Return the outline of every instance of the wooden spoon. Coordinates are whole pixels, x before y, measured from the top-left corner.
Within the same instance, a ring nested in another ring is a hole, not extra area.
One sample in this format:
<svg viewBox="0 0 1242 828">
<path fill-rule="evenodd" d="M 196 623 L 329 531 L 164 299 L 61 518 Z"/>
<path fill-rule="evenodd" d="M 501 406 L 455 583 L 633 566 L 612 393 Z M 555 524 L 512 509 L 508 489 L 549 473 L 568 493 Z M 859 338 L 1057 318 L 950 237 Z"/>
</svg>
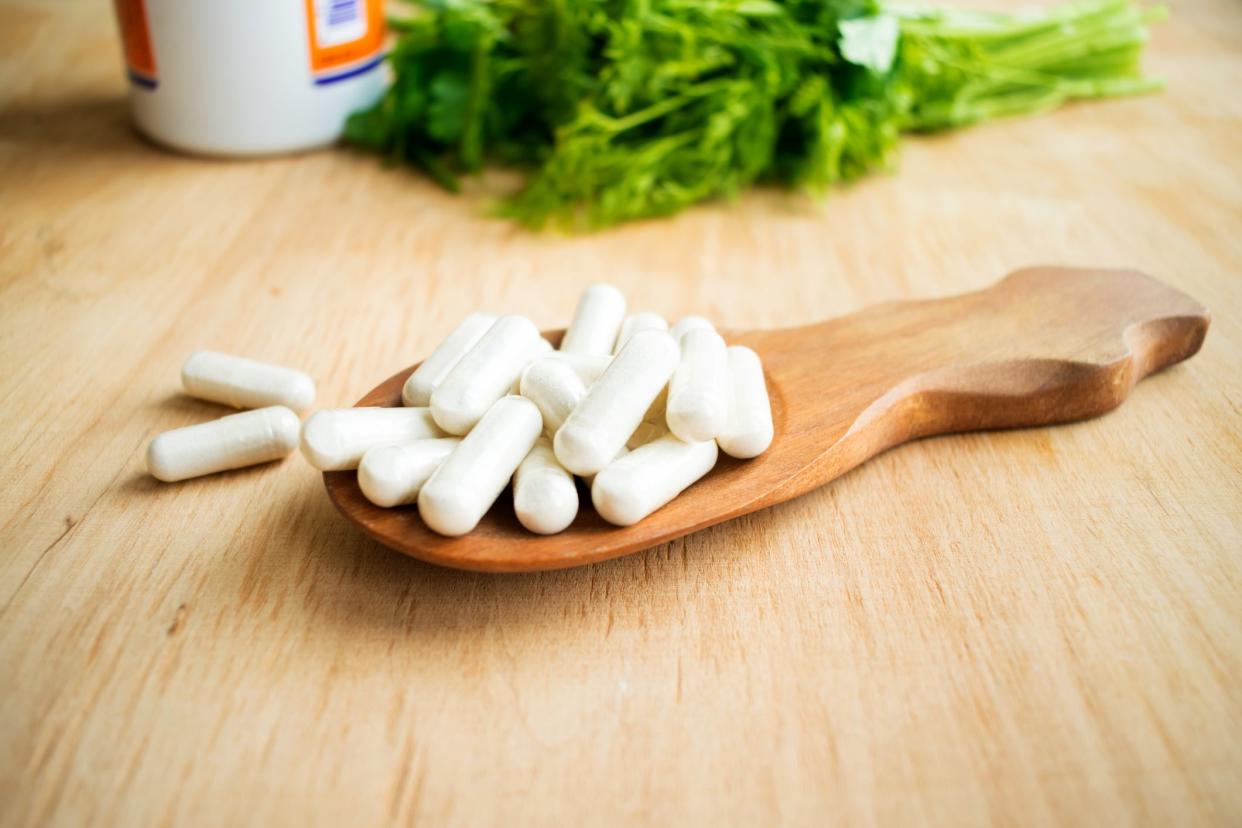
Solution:
<svg viewBox="0 0 1242 828">
<path fill-rule="evenodd" d="M 751 461 L 736 461 L 723 455 L 714 470 L 667 505 L 633 527 L 607 525 L 593 510 L 584 487 L 580 515 L 565 532 L 552 536 L 534 536 L 518 525 L 507 491 L 475 531 L 461 538 L 440 537 L 423 525 L 414 506 L 388 510 L 371 505 L 359 491 L 354 471 L 323 474 L 330 498 L 343 515 L 380 542 L 421 560 L 452 567 L 493 572 L 543 570 L 576 566 L 636 552 L 738 516 L 794 498 L 828 482 L 889 448 L 922 437 L 960 431 L 1036 426 L 1080 420 L 1102 414 L 1121 404 L 1138 379 L 1195 354 L 1206 335 L 1210 315 L 1195 300 L 1137 271 L 1042 267 L 1017 271 L 989 289 L 945 299 L 884 304 L 847 316 L 795 329 L 724 332 L 727 342 L 751 346 L 763 359 L 773 408 L 776 437 L 767 453 Z M 409 368 L 389 378 L 359 401 L 360 406 L 398 406 Z M 555 345 L 561 332 L 546 334 Z"/>
</svg>

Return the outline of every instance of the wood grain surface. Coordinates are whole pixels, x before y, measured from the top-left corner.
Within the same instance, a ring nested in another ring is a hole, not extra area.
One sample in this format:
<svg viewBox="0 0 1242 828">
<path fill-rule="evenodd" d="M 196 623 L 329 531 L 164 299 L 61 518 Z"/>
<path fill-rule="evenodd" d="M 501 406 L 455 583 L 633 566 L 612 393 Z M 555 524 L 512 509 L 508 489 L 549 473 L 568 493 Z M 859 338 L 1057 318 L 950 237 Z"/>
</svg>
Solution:
<svg viewBox="0 0 1242 828">
<path fill-rule="evenodd" d="M 1056 114 L 907 143 L 899 173 L 862 182 L 818 203 L 769 191 L 582 239 L 533 235 L 480 215 L 487 195 L 447 196 L 420 178 L 341 151 L 235 164 L 183 158 L 152 149 L 130 131 L 110 3 L 4 0 L 0 5 L 0 681 L 0 822 L 6 825 L 741 824 L 1237 824 L 1242 818 L 1242 103 L 1242 9 L 1235 0 L 1179 0 L 1153 39 L 1149 66 L 1170 81 L 1165 95 L 1071 107 Z M 319 381 L 321 406 L 350 404 L 386 375 L 424 355 L 464 313 L 482 307 L 528 314 L 544 329 L 563 326 L 583 285 L 605 277 L 666 316 L 698 311 L 736 329 L 803 325 L 885 301 L 959 294 L 1031 263 L 1137 267 L 1194 296 L 1214 313 L 1213 329 L 1198 357 L 1143 381 L 1116 412 L 1069 427 L 935 438 L 893 450 L 815 492 L 638 555 L 559 573 L 496 576 L 439 569 L 391 552 L 345 523 L 324 496 L 320 477 L 302 459 L 166 486 L 144 475 L 143 450 L 153 434 L 224 413 L 177 393 L 178 365 L 196 347 L 230 351 L 300 367 Z"/>
<path fill-rule="evenodd" d="M 762 357 L 776 437 L 763 456 L 739 462 L 723 455 L 709 473 L 668 504 L 631 527 L 611 526 L 590 507 L 590 491 L 582 486 L 583 506 L 568 529 L 556 535 L 534 535 L 519 524 L 507 491 L 474 530 L 461 537 L 444 537 L 425 526 L 416 507 L 380 509 L 363 496 L 355 471 L 324 472 L 325 488 L 339 511 L 377 541 L 420 560 L 463 569 L 497 572 L 528 572 L 580 566 L 646 550 L 710 526 L 798 497 L 835 479 L 882 452 L 909 441 L 947 433 L 1064 424 L 1107 413 L 1121 404 L 1140 379 L 1198 353 L 1210 323 L 1209 315 L 1196 300 L 1135 270 L 1040 267 L 1019 270 L 987 289 L 933 300 L 888 303 L 827 321 L 792 328 L 723 332 L 729 343 L 748 346 Z M 398 407 L 410 368 L 393 375 L 363 397 L 356 405 Z M 565 332 L 558 330 L 543 334 L 556 346 Z"/>
</svg>

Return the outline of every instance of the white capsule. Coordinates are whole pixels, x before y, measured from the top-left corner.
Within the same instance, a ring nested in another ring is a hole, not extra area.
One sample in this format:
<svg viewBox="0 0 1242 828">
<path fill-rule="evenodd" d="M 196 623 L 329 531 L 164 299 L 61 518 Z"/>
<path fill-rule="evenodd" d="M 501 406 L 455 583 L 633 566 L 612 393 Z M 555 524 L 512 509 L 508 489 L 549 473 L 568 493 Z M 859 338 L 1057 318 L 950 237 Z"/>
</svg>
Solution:
<svg viewBox="0 0 1242 828">
<path fill-rule="evenodd" d="M 314 381 L 303 372 L 234 355 L 203 350 L 192 353 L 183 364 L 181 378 L 184 390 L 190 396 L 242 409 L 257 408 L 278 405 L 300 412 L 313 405 L 316 391 Z"/>
<path fill-rule="evenodd" d="M 520 385 L 520 394 L 531 400 L 539 409 L 543 418 L 544 428 L 548 434 L 554 434 L 586 393 L 587 387 L 571 366 L 562 360 L 545 357 L 534 361 L 523 372 Z"/>
<path fill-rule="evenodd" d="M 732 346 L 727 349 L 729 372 L 729 417 L 724 432 L 716 439 L 722 451 L 735 458 L 748 459 L 763 453 L 772 442 L 774 431 L 771 406 L 760 359 L 754 351 L 744 346 Z"/>
<path fill-rule="evenodd" d="M 253 465 L 285 457 L 296 448 L 300 423 L 296 414 L 285 406 L 271 406 L 228 416 L 162 433 L 153 439 L 148 448 L 147 467 L 152 476 L 167 483 Z"/>
<path fill-rule="evenodd" d="M 556 353 L 549 342 L 541 338 L 541 345 L 536 347 L 536 354 L 532 357 L 525 367 L 529 367 L 532 362 L 537 360 L 546 358 L 550 354 Z M 519 395 L 521 384 L 521 374 L 514 380 L 506 395 Z"/>
<path fill-rule="evenodd" d="M 420 490 L 435 470 L 461 440 L 457 438 L 431 438 L 402 444 L 379 446 L 369 449 L 363 456 L 358 467 L 358 484 L 364 495 L 375 505 L 389 507 L 414 503 Z"/>
<path fill-rule="evenodd" d="M 616 456 L 642 421 L 645 413 L 668 381 L 678 363 L 679 349 L 669 333 L 648 330 L 634 335 L 595 384 L 591 387 L 557 432 L 553 442 L 556 456 L 563 466 L 575 474 L 586 476 L 598 472 Z"/>
<path fill-rule="evenodd" d="M 560 351 L 553 351 L 546 356 L 563 362 L 571 367 L 587 387 L 593 384 L 603 373 L 611 363 L 613 357 L 609 356 L 591 355 Z"/>
<path fill-rule="evenodd" d="M 618 352 L 633 334 L 641 330 L 652 330 L 669 331 L 668 322 L 659 314 L 652 312 L 638 312 L 626 316 L 621 326 L 614 352 Z"/>
<path fill-rule="evenodd" d="M 431 394 L 461 359 L 479 340 L 494 323 L 498 317 L 490 314 L 476 312 L 467 315 L 413 373 L 407 379 L 402 392 L 403 401 L 406 406 L 425 407 L 429 405 Z"/>
<path fill-rule="evenodd" d="M 687 315 L 679 320 L 671 326 L 669 332 L 674 338 L 680 342 L 681 338 L 687 333 L 692 330 L 702 329 L 714 331 L 714 325 L 704 317 L 696 315 Z"/>
<path fill-rule="evenodd" d="M 471 531 L 499 496 L 515 471 L 534 445 L 542 427 L 542 419 L 535 404 L 521 396 L 507 396 L 497 400 L 424 485 L 418 496 L 419 512 L 427 526 L 442 535 L 457 536 Z"/>
<path fill-rule="evenodd" d="M 576 309 L 574 317 L 561 342 L 560 350 L 582 354 L 611 355 L 626 311 L 626 301 L 624 295 L 612 285 L 600 283 L 587 288 L 582 295 Z"/>
<path fill-rule="evenodd" d="M 468 352 L 458 362 L 431 395 L 430 408 L 437 424 L 449 434 L 463 435 L 469 432 L 494 402 L 507 394 L 530 361 L 550 348 L 531 321 L 523 316 L 509 315 L 500 317 Z"/>
<path fill-rule="evenodd" d="M 529 531 L 539 534 L 556 534 L 569 526 L 577 515 L 579 504 L 577 488 L 573 478 L 556 460 L 548 438 L 540 438 L 519 466 L 513 478 L 514 508 L 520 523 Z"/>
<path fill-rule="evenodd" d="M 319 470 L 329 471 L 356 469 L 364 454 L 373 447 L 447 436 L 435 423 L 428 408 L 410 407 L 361 407 L 355 408 L 322 410 L 311 415 L 303 426 L 301 437 L 301 449 L 308 461 Z"/>
<path fill-rule="evenodd" d="M 632 525 L 666 504 L 713 468 L 719 455 L 715 441 L 687 443 L 670 434 L 634 450 L 610 464 L 597 475 L 591 487 L 593 505 L 601 516 L 610 523 L 623 526 Z"/>
<path fill-rule="evenodd" d="M 713 440 L 724 431 L 728 420 L 728 393 L 729 389 L 727 349 L 724 340 L 714 331 L 703 329 L 691 329 L 681 339 L 681 359 L 670 382 L 666 415 L 666 420 L 671 432 L 686 442 Z"/>
</svg>

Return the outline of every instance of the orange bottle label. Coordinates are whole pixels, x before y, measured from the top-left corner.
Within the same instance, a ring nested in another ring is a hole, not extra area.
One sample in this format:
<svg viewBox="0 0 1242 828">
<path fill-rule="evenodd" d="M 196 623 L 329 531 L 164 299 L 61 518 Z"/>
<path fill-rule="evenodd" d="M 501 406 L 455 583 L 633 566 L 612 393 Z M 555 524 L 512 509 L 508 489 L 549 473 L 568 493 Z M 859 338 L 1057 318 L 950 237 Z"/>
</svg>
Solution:
<svg viewBox="0 0 1242 828">
<path fill-rule="evenodd" d="M 383 0 L 304 0 L 308 25 L 308 34 L 311 69 L 316 84 L 325 84 L 347 79 L 374 69 L 380 61 L 385 34 L 383 11 Z"/>
<path fill-rule="evenodd" d="M 151 41 L 147 14 L 144 0 L 115 0 L 115 9 L 122 39 L 129 76 L 134 83 L 151 88 L 157 85 L 157 73 L 155 56 Z"/>
</svg>

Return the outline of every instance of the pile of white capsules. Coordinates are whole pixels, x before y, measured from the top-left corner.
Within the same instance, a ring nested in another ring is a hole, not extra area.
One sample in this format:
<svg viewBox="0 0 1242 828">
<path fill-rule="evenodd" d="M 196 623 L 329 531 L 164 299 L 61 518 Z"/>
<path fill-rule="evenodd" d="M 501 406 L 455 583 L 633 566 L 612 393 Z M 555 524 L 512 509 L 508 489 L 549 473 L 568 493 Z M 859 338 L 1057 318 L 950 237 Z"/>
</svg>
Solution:
<svg viewBox="0 0 1242 828">
<path fill-rule="evenodd" d="M 630 526 L 666 504 L 713 468 L 720 452 L 745 460 L 765 452 L 773 437 L 772 414 L 760 359 L 750 348 L 727 345 L 706 319 L 690 315 L 671 326 L 655 312 L 627 313 L 625 296 L 612 285 L 598 284 L 585 290 L 559 349 L 554 351 L 530 320 L 521 316 L 468 315 L 409 377 L 403 389 L 404 408 L 366 407 L 317 411 L 300 428 L 301 448 L 310 463 L 322 471 L 357 470 L 360 490 L 373 503 L 384 508 L 417 503 L 422 521 L 439 534 L 457 536 L 471 532 L 512 481 L 514 509 L 523 527 L 537 534 L 554 534 L 570 526 L 580 509 L 575 474 L 587 482 L 595 509 L 607 522 Z M 299 440 L 298 412 L 314 403 L 314 382 L 302 372 L 224 354 L 198 351 L 185 362 L 181 378 L 189 395 L 255 410 L 160 434 L 148 447 L 148 468 L 157 479 L 174 481 L 277 459 L 291 453 Z"/>
</svg>

